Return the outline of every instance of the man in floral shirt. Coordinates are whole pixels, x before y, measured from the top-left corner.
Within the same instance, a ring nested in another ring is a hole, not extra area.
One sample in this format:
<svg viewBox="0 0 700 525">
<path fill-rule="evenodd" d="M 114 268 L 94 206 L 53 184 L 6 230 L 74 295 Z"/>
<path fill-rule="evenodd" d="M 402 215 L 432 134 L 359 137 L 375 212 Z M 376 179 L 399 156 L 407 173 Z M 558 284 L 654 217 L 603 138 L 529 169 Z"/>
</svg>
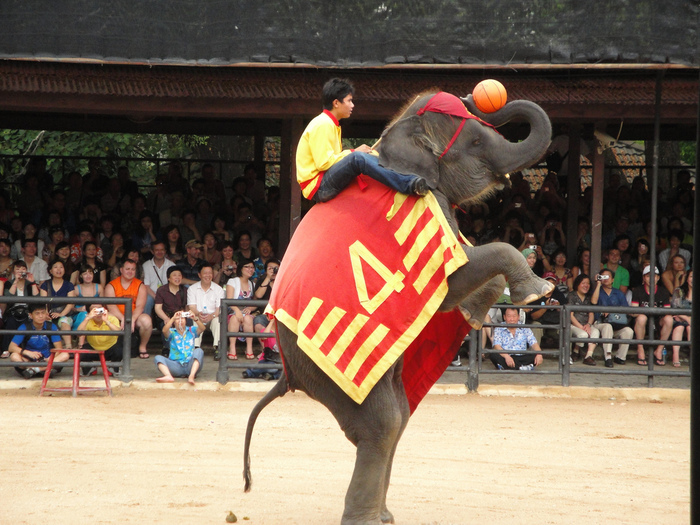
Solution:
<svg viewBox="0 0 700 525">
<path fill-rule="evenodd" d="M 493 348 L 498 351 L 527 351 L 529 347 L 540 353 L 541 349 L 531 329 L 518 327 L 498 327 L 494 329 Z M 498 370 L 509 369 L 531 370 L 542 363 L 542 354 L 496 353 L 492 353 L 488 355 Z M 518 308 L 507 308 L 504 313 L 505 324 L 518 324 L 520 315 Z"/>
</svg>

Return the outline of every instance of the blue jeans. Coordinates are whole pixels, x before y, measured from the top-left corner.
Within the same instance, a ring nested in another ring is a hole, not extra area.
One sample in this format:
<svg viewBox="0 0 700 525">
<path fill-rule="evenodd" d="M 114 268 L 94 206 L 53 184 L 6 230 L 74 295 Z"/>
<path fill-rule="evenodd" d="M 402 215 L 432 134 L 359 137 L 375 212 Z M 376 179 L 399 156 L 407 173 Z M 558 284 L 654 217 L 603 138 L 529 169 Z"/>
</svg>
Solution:
<svg viewBox="0 0 700 525">
<path fill-rule="evenodd" d="M 199 361 L 199 367 L 197 374 L 201 371 L 203 363 L 203 352 L 201 348 L 195 348 L 193 352 L 193 356 L 190 361 L 183 365 L 180 363 L 162 356 L 155 356 L 154 361 L 157 369 L 159 363 L 164 364 L 168 369 L 173 377 L 189 377 L 193 364 L 195 360 Z"/>
<path fill-rule="evenodd" d="M 404 175 L 378 165 L 378 158 L 374 155 L 358 152 L 353 152 L 336 163 L 326 171 L 314 199 L 319 202 L 325 202 L 335 197 L 356 178 L 359 174 L 363 174 L 380 182 L 392 189 L 404 194 L 412 194 L 412 186 L 419 177 L 411 175 Z"/>
</svg>

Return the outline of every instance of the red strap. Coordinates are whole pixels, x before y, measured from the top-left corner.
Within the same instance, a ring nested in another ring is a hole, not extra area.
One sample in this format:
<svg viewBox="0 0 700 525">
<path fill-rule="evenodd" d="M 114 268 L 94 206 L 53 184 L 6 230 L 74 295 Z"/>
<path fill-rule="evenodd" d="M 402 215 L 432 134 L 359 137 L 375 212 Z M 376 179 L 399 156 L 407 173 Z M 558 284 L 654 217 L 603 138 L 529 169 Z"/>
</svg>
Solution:
<svg viewBox="0 0 700 525">
<path fill-rule="evenodd" d="M 439 157 L 440 160 L 446 153 L 447 153 L 454 143 L 459 135 L 465 124 L 466 120 L 467 119 L 463 118 L 462 121 L 456 130 L 451 139 L 442 153 Z"/>
</svg>

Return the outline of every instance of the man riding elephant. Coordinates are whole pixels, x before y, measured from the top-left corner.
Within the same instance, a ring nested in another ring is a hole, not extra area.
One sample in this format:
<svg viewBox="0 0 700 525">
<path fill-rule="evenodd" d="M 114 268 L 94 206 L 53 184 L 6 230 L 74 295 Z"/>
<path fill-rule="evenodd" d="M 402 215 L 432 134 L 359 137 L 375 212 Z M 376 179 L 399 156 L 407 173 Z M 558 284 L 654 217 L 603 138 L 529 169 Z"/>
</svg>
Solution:
<svg viewBox="0 0 700 525">
<path fill-rule="evenodd" d="M 364 174 L 403 194 L 425 195 L 430 189 L 425 178 L 413 175 L 405 175 L 379 165 L 377 156 L 365 143 L 354 150 L 343 150 L 339 120 L 349 118 L 354 108 L 353 97 L 355 88 L 348 80 L 333 78 L 324 85 L 322 95 L 324 111 L 312 120 L 303 133 L 298 145 L 296 157 L 297 179 L 306 198 L 322 202 L 332 199 L 359 175 Z"/>
</svg>

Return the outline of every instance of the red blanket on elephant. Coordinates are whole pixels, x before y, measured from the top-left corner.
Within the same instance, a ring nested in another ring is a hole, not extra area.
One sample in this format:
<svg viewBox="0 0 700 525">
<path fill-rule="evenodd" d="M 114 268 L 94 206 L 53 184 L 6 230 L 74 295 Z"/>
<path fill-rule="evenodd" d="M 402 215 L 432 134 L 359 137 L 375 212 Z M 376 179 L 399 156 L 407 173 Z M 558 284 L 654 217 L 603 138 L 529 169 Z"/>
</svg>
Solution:
<svg viewBox="0 0 700 525">
<path fill-rule="evenodd" d="M 377 382 L 400 356 L 404 355 L 403 378 L 412 412 L 453 359 L 469 327 L 459 312 L 436 313 L 447 292 L 447 276 L 468 261 L 432 194 L 422 198 L 400 194 L 371 179 L 363 190 L 355 182 L 330 202 L 315 205 L 303 219 L 288 247 L 271 295 L 268 311 L 298 336 L 298 346 L 356 402 L 361 403 Z"/>
</svg>

